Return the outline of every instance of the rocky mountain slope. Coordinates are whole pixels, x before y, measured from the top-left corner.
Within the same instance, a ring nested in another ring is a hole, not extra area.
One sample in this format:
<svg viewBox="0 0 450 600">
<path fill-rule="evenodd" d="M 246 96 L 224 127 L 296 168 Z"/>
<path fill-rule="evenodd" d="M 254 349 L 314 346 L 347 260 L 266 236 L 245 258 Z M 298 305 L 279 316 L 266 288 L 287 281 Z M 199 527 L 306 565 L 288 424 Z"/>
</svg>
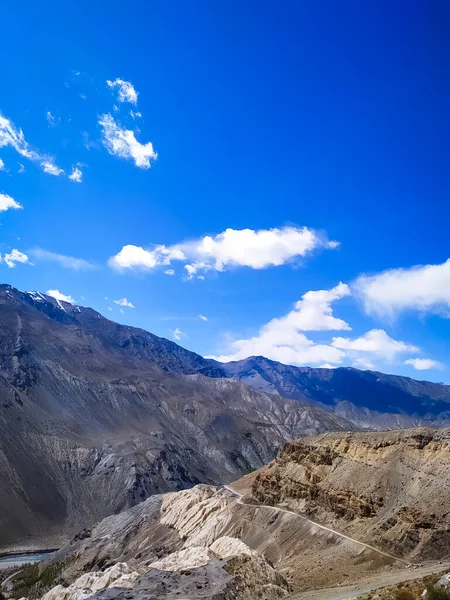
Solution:
<svg viewBox="0 0 450 600">
<path fill-rule="evenodd" d="M 262 357 L 250 357 L 245 360 L 223 364 L 215 363 L 217 367 L 225 371 L 228 376 L 239 380 L 257 389 L 285 397 L 309 402 L 322 407 L 352 421 L 358 428 L 385 429 L 432 424 L 437 425 L 450 424 L 450 386 L 426 381 L 418 381 L 411 378 L 349 368 L 340 368 L 332 369 L 288 366 Z"/>
<path fill-rule="evenodd" d="M 419 429 L 379 432 L 332 433 L 287 443 L 277 459 L 237 484 L 237 488 L 246 492 L 249 497 L 266 504 L 286 505 L 344 533 L 410 560 L 440 559 L 448 556 L 450 549 L 450 514 L 449 510 L 450 484 L 448 473 L 450 462 L 450 429 Z"/>
<path fill-rule="evenodd" d="M 47 563 L 56 575 L 51 590 L 36 595 L 44 600 L 75 600 L 116 598 L 122 600 L 171 600 L 178 598 L 221 600 L 274 600 L 287 597 L 291 591 L 311 588 L 377 570 L 395 562 L 351 541 L 325 531 L 297 516 L 279 512 L 270 507 L 244 505 L 222 488 L 201 485 L 189 490 L 152 497 L 131 509 L 103 520 L 94 527 L 79 534 Z M 24 593 L 28 598 L 35 597 L 34 591 L 22 587 L 20 577 L 15 583 L 16 593 Z"/>
<path fill-rule="evenodd" d="M 228 481 L 272 459 L 286 439 L 327 430 L 352 428 L 351 423 L 314 407 L 252 389 L 237 381 L 181 373 L 205 372 L 216 375 L 220 373 L 206 361 L 172 343 L 137 329 L 112 323 L 91 309 L 60 302 L 38 293 L 24 293 L 7 286 L 0 286 L 0 547 L 19 546 L 56 547 L 72 533 L 106 515 L 118 512 L 146 499 L 149 495 L 188 487 L 200 482 L 213 483 Z"/>
</svg>

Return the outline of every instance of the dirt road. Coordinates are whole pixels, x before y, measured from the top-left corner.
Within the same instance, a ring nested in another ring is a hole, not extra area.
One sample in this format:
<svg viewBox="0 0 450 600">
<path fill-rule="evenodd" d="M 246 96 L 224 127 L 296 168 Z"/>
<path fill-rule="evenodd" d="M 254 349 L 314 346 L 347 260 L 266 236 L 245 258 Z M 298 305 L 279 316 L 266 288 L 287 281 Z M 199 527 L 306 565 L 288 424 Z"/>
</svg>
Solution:
<svg viewBox="0 0 450 600">
<path fill-rule="evenodd" d="M 383 571 L 383 572 L 348 586 L 342 586 L 318 590 L 313 590 L 299 593 L 295 593 L 289 596 L 289 600 L 345 600 L 381 588 L 397 584 L 403 582 L 421 578 L 434 573 L 439 573 L 445 570 L 450 570 L 450 562 L 441 564 L 435 563 L 426 565 L 413 569 L 403 569 L 389 572 Z"/>
<path fill-rule="evenodd" d="M 348 536 L 330 528 L 320 524 L 294 511 L 274 506 L 270 506 L 264 505 L 265 508 L 269 508 L 274 511 L 282 512 L 293 515 L 308 522 L 313 525 L 321 529 L 331 533 L 341 538 L 359 545 L 384 556 L 399 562 L 406 566 L 410 566 L 410 562 L 386 552 L 382 551 L 377 548 Z M 254 508 L 259 506 L 256 504 L 245 503 L 242 499 L 242 495 L 229 486 L 226 485 L 222 486 L 236 498 L 238 503 L 245 506 L 249 506 Z"/>
</svg>

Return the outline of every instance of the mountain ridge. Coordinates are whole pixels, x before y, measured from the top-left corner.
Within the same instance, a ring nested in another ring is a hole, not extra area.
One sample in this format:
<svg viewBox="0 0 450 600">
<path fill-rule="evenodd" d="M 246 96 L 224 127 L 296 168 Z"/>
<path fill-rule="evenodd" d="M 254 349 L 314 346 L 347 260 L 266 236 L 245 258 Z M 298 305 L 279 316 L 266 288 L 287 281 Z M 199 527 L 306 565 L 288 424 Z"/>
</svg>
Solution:
<svg viewBox="0 0 450 600">
<path fill-rule="evenodd" d="M 172 344 L 145 332 L 110 322 L 94 310 L 58 301 L 42 294 L 21 292 L 9 286 L 0 286 L 0 524 L 0 547 L 33 539 L 42 547 L 59 545 L 70 534 L 107 515 L 135 505 L 152 494 L 185 488 L 201 482 L 214 483 L 230 480 L 270 460 L 286 440 L 300 435 L 333 429 L 352 429 L 353 425 L 318 408 L 255 390 L 236 380 L 207 377 L 197 372 L 205 367 L 204 359 Z M 189 375 L 180 375 L 179 370 L 190 371 Z"/>
</svg>

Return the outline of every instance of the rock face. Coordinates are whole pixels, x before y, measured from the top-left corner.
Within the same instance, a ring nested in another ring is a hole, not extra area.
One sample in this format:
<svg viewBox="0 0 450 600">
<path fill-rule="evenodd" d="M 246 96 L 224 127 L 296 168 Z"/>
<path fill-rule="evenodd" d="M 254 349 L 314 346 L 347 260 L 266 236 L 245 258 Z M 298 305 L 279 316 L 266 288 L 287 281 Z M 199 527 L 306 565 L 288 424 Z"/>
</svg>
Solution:
<svg viewBox="0 0 450 600">
<path fill-rule="evenodd" d="M 145 600 L 171 600 L 177 597 L 181 598 L 219 600 L 252 600 L 257 597 L 272 600 L 286 597 L 290 587 L 285 578 L 258 552 L 233 535 L 222 536 L 224 530 L 234 531 L 241 521 L 234 513 L 235 501 L 210 486 L 199 486 L 183 492 L 153 497 L 130 510 L 102 521 L 81 539 L 75 539 L 52 558 L 53 563 L 65 564 L 58 584 L 45 593 L 41 600 L 78 600 L 111 598 Z"/>
<path fill-rule="evenodd" d="M 60 302 L 38 293 L 24 293 L 7 286 L 0 286 L 0 547 L 56 547 L 69 536 L 105 516 L 129 508 L 152 494 L 185 488 L 201 482 L 212 483 L 228 481 L 271 460 L 285 440 L 332 429 L 348 429 L 353 427 L 349 422 L 314 407 L 253 390 L 237 381 L 198 374 L 220 375 L 222 371 L 197 355 L 141 330 L 112 323 L 91 309 Z"/>
<path fill-rule="evenodd" d="M 450 429 L 437 430 L 423 429 L 382 432 L 357 432 L 342 434 L 328 434 L 287 443 L 278 458 L 253 476 L 250 493 L 255 500 L 268 504 L 286 504 L 346 534 L 394 553 L 415 560 L 438 559 L 448 556 L 450 549 L 450 515 L 449 511 L 450 483 L 448 476 L 450 464 Z"/>
<path fill-rule="evenodd" d="M 113 598 L 135 600 L 207 599 L 212 600 L 275 600 L 287 597 L 291 591 L 312 588 L 330 581 L 340 582 L 356 572 L 367 572 L 391 561 L 360 545 L 326 531 L 298 516 L 281 512 L 270 507 L 246 505 L 222 487 L 200 485 L 191 489 L 152 497 L 127 511 L 105 518 L 89 531 L 77 536 L 50 559 L 59 576 L 42 600 L 77 600 Z"/>
<path fill-rule="evenodd" d="M 383 429 L 392 429 L 430 424 L 442 425 L 450 424 L 450 386 L 424 381 L 417 381 L 411 378 L 349 368 L 328 369 L 290 366 L 260 357 L 251 357 L 245 360 L 224 364 L 214 363 L 229 376 L 239 380 L 257 389 L 272 393 L 277 393 L 284 397 L 309 402 L 327 409 L 353 422 L 358 428 Z"/>
</svg>

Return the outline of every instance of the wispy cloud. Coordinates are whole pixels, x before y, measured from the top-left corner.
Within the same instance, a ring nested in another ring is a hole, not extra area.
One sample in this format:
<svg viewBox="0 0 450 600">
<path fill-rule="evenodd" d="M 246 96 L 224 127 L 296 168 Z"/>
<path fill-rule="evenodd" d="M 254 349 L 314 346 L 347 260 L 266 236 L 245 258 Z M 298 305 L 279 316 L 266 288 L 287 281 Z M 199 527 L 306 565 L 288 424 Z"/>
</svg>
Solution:
<svg viewBox="0 0 450 600">
<path fill-rule="evenodd" d="M 0 160 L 0 171 L 6 171 L 6 168 L 3 160 L 1 158 Z"/>
<path fill-rule="evenodd" d="M 50 127 L 54 127 L 58 125 L 59 124 L 61 120 L 60 117 L 57 117 L 50 112 L 52 111 L 47 111 L 46 114 L 46 118 L 48 123 Z"/>
<path fill-rule="evenodd" d="M 208 317 L 205 316 L 201 314 L 199 314 L 199 319 L 203 321 L 208 321 Z"/>
<path fill-rule="evenodd" d="M 43 167 L 44 172 L 50 174 L 54 176 L 58 176 L 62 174 L 64 174 L 64 170 L 60 168 L 56 165 L 53 163 L 49 161 L 43 161 L 41 164 L 42 169 Z"/>
<path fill-rule="evenodd" d="M 114 119 L 111 114 L 103 114 L 100 118 L 98 122 L 102 129 L 102 142 L 110 154 L 125 159 L 134 161 L 135 165 L 140 168 L 145 169 L 150 168 L 152 162 L 156 160 L 158 156 L 153 147 L 153 143 L 149 142 L 143 144 L 138 141 L 135 136 L 135 132 L 126 129 L 120 126 Z"/>
<path fill-rule="evenodd" d="M 36 260 L 54 262 L 58 263 L 61 267 L 71 269 L 77 271 L 86 271 L 95 269 L 97 267 L 86 260 L 56 253 L 39 248 L 35 248 L 28 251 Z"/>
<path fill-rule="evenodd" d="M 42 169 L 47 173 L 54 175 L 58 175 L 64 172 L 58 167 L 51 158 L 40 152 L 32 148 L 26 140 L 22 130 L 14 125 L 12 121 L 0 114 L 0 148 L 8 146 L 12 147 L 19 155 L 32 161 L 39 164 Z"/>
<path fill-rule="evenodd" d="M 22 205 L 15 200 L 10 196 L 5 194 L 0 194 L 0 212 L 4 212 L 10 209 L 23 209 Z"/>
<path fill-rule="evenodd" d="M 113 302 L 123 307 L 134 308 L 136 307 L 129 301 L 125 298 L 123 298 L 119 300 L 114 300 Z"/>
<path fill-rule="evenodd" d="M 47 290 L 46 294 L 52 297 L 58 301 L 62 301 L 67 302 L 73 304 L 75 303 L 75 300 L 69 295 L 64 294 L 57 289 L 49 289 L 51 290 Z"/>
<path fill-rule="evenodd" d="M 127 102 L 136 105 L 138 98 L 138 94 L 131 82 L 126 81 L 119 78 L 114 79 L 116 80 L 107 80 L 107 86 L 112 89 L 117 89 L 118 93 L 118 98 L 119 102 Z"/>
<path fill-rule="evenodd" d="M 171 332 L 172 336 L 175 340 L 180 341 L 184 336 L 185 338 L 186 334 L 178 328 L 177 328 L 173 330 L 168 330 Z"/>
<path fill-rule="evenodd" d="M 71 181 L 81 183 L 83 175 L 81 170 L 77 167 L 73 167 L 72 173 L 68 176 Z"/>
</svg>

